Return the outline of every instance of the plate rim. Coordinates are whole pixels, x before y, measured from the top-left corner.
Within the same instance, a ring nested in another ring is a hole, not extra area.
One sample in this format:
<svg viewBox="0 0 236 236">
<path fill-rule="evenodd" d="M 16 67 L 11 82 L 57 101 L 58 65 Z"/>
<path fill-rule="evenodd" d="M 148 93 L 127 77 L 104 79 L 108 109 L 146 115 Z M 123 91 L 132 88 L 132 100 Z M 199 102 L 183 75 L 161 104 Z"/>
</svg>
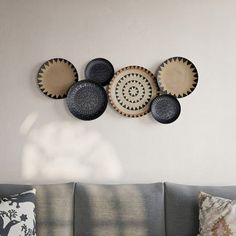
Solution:
<svg viewBox="0 0 236 236">
<path fill-rule="evenodd" d="M 109 84 L 107 89 L 108 97 L 110 103 L 115 110 L 120 114 L 126 117 L 135 118 L 141 117 L 147 114 L 151 111 L 151 103 L 148 110 L 137 115 L 129 114 L 126 113 L 122 111 L 116 106 L 115 105 L 111 98 L 111 95 L 112 85 L 117 76 L 121 73 L 127 70 L 132 69 L 137 69 L 145 72 L 149 75 L 150 75 L 153 80 L 156 84 L 157 90 L 157 95 L 155 96 L 159 96 L 160 95 L 160 91 L 159 87 L 157 83 L 156 76 L 149 70 L 141 66 L 134 65 L 128 66 L 122 68 L 115 72 L 115 73 Z"/>
<path fill-rule="evenodd" d="M 194 63 L 188 59 L 184 57 L 180 56 L 173 56 L 175 57 L 171 57 L 163 61 L 159 66 L 156 73 L 156 77 L 158 85 L 159 88 L 162 94 L 167 94 L 173 96 L 177 98 L 181 98 L 185 97 L 189 95 L 194 91 L 198 84 L 199 77 L 199 73 Z M 177 95 L 173 94 L 170 92 L 164 89 L 161 83 L 160 75 L 160 71 L 167 65 L 164 64 L 168 61 L 172 60 L 176 61 L 177 59 L 179 60 L 183 60 L 185 63 L 186 61 L 193 66 L 196 74 L 196 79 L 193 81 L 197 83 L 196 84 L 191 92 L 188 92 L 187 90 L 186 94 L 182 95 Z"/>
<path fill-rule="evenodd" d="M 96 81 L 93 82 L 95 82 L 101 85 L 101 86 L 105 86 L 109 84 L 115 73 L 114 67 L 112 63 L 107 59 L 102 57 L 99 57 L 95 58 L 89 61 L 86 66 L 84 70 L 84 75 L 86 80 L 89 80 L 94 81 L 91 79 L 87 77 L 90 77 L 86 75 L 88 75 L 87 72 L 90 65 L 91 67 L 91 64 L 97 61 L 101 61 L 105 62 L 104 61 L 111 66 L 111 67 L 113 71 L 113 75 L 112 77 L 108 82 L 104 83 L 100 83 Z"/>
<path fill-rule="evenodd" d="M 67 97 L 68 92 L 70 88 L 68 90 L 66 94 L 62 96 L 56 97 L 56 95 L 52 96 L 53 95 L 48 95 L 46 91 L 44 89 L 44 92 L 41 88 L 42 86 L 38 83 L 41 82 L 40 79 L 41 78 L 43 77 L 40 77 L 40 73 L 43 73 L 43 70 L 42 69 L 46 66 L 44 65 L 49 65 L 49 62 L 53 62 L 54 60 L 59 61 L 57 60 L 61 61 L 65 61 L 70 64 L 71 64 L 72 67 L 75 73 L 76 80 L 75 78 L 74 83 L 78 82 L 79 80 L 79 76 L 78 72 L 76 68 L 69 60 L 59 57 L 54 57 L 56 58 L 52 58 L 44 62 L 40 67 L 37 73 L 37 77 L 36 81 L 39 88 L 42 93 L 46 95 L 46 96 L 51 98 L 54 99 L 62 99 Z"/>
</svg>

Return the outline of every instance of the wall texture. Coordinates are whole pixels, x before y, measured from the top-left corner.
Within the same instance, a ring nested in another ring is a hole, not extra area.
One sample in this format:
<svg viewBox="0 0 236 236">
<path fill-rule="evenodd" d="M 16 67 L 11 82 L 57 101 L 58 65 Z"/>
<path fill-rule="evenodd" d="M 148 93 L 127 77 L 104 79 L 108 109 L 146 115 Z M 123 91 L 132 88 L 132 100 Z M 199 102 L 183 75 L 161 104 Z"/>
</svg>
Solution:
<svg viewBox="0 0 236 236">
<path fill-rule="evenodd" d="M 235 0 L 118 0 L 0 0 L 0 128 L 0 182 L 54 182 L 76 180 L 91 182 L 118 183 L 168 181 L 191 184 L 236 184 L 236 178 L 236 122 L 236 69 L 236 4 Z M 104 115 L 97 120 L 89 122 L 83 122 L 76 119 L 66 110 L 64 101 L 50 99 L 40 92 L 35 82 L 38 69 L 43 62 L 54 57 L 62 57 L 71 61 L 76 67 L 82 80 L 85 64 L 94 57 L 105 57 L 112 62 L 116 70 L 127 65 L 141 65 L 155 72 L 159 64 L 164 60 L 173 56 L 183 56 L 193 61 L 197 67 L 200 75 L 199 83 L 196 90 L 189 96 L 181 99 L 182 113 L 179 119 L 173 124 L 163 125 L 156 123 L 149 114 L 143 118 L 135 119 L 122 117 L 109 106 Z"/>
</svg>

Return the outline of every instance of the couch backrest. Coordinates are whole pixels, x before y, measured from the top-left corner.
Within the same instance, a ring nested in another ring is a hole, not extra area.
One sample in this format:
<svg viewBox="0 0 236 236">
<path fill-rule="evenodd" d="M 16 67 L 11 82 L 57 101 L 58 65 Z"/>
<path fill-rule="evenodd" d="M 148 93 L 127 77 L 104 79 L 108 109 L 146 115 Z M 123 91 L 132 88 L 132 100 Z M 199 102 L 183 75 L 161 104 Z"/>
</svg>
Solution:
<svg viewBox="0 0 236 236">
<path fill-rule="evenodd" d="M 219 187 L 193 186 L 168 183 L 117 185 L 98 185 L 75 183 L 67 184 L 37 185 L 34 186 L 26 185 L 10 185 L 0 184 L 0 196 L 5 196 L 26 191 L 35 187 L 37 191 L 37 211 L 37 236 L 103 236 L 105 235 L 114 236 L 196 236 L 198 232 L 198 192 L 203 191 L 221 197 L 232 199 L 236 199 L 236 187 L 232 186 L 228 187 Z"/>
<path fill-rule="evenodd" d="M 231 199 L 236 199 L 236 186 L 220 187 L 216 187 L 210 186 L 212 187 L 202 186 L 193 186 L 176 184 L 170 183 L 165 183 L 165 211 L 166 233 L 167 236 L 196 236 L 198 232 L 199 225 L 198 218 L 199 213 L 198 204 L 198 195 L 199 191 L 203 191 L 217 196 L 226 198 Z"/>
<path fill-rule="evenodd" d="M 120 236 L 118 235 L 127 236 L 161 236 L 165 235 L 164 214 L 164 189 L 162 183 L 150 184 L 122 185 L 94 185 L 77 183 L 75 187 L 75 218 L 74 231 L 76 236 Z"/>
<path fill-rule="evenodd" d="M 12 194 L 20 193 L 36 187 L 36 203 L 37 231 L 37 236 L 73 236 L 73 219 L 74 187 L 74 183 L 70 183 L 68 184 L 63 184 L 41 185 L 37 185 L 33 186 L 27 185 L 10 185 L 0 184 L 0 196 L 6 196 Z"/>
</svg>

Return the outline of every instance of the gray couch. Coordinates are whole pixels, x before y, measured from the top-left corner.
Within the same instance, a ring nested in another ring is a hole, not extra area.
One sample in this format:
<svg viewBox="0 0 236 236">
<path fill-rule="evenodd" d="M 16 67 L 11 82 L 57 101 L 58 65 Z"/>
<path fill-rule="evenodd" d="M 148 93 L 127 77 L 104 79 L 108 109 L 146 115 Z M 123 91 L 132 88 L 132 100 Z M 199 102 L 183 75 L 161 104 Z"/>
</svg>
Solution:
<svg viewBox="0 0 236 236">
<path fill-rule="evenodd" d="M 197 196 L 199 191 L 204 191 L 215 195 L 232 199 L 236 199 L 236 187 L 221 187 L 191 186 L 168 183 L 140 184 L 120 185 L 99 185 L 75 183 L 70 183 L 66 184 L 40 185 L 33 186 L 37 189 L 37 235 L 40 236 L 141 236 L 196 236 L 198 232 L 198 209 Z M 32 188 L 32 186 L 26 185 L 2 185 L 0 187 L 0 196 L 4 196 L 21 192 Z"/>
</svg>

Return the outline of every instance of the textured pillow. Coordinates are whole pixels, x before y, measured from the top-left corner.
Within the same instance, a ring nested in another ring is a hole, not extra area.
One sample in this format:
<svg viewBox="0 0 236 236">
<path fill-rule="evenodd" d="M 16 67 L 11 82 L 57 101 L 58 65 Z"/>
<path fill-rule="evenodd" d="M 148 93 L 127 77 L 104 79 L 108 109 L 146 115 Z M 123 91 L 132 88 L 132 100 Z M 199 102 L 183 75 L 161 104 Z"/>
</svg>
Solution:
<svg viewBox="0 0 236 236">
<path fill-rule="evenodd" d="M 18 194 L 7 196 L 9 197 L 1 197 L 0 200 L 0 236 L 31 236 L 36 235 L 36 223 L 35 214 L 36 190 L 32 188 L 32 190 Z"/>
<path fill-rule="evenodd" d="M 231 236 L 236 235 L 236 202 L 228 199 L 217 197 L 211 195 L 200 191 L 199 198 L 199 227 L 200 236 Z"/>
</svg>

